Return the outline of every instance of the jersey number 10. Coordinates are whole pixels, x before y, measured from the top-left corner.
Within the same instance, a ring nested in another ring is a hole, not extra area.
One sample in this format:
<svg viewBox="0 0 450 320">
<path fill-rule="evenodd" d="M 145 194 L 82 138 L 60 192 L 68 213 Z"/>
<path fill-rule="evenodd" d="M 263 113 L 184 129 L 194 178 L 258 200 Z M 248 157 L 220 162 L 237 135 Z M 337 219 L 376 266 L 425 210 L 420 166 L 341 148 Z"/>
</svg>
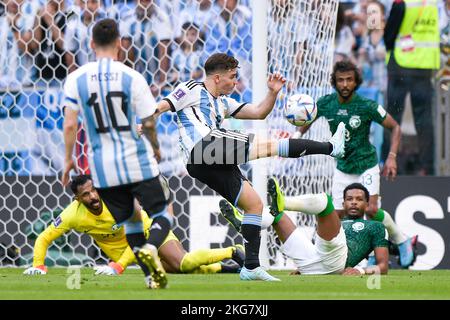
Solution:
<svg viewBox="0 0 450 320">
<path fill-rule="evenodd" d="M 118 131 L 130 131 L 131 129 L 129 120 L 127 117 L 127 96 L 123 92 L 117 91 L 112 91 L 107 93 L 106 98 L 106 103 L 110 119 L 111 119 L 111 127 Z M 93 107 L 97 125 L 96 129 L 97 133 L 106 133 L 111 131 L 109 125 L 105 125 L 100 108 L 100 105 L 98 101 L 98 97 L 97 93 L 92 93 L 87 103 L 91 107 Z M 115 104 L 113 103 L 113 99 L 120 99 L 120 108 L 115 108 Z"/>
</svg>

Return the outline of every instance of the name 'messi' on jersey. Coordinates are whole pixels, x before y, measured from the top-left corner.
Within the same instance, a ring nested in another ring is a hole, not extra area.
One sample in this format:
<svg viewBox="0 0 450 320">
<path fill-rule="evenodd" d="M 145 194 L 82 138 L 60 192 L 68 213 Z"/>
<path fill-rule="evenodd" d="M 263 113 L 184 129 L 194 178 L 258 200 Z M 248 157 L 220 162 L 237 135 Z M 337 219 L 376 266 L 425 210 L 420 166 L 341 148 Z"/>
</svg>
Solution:
<svg viewBox="0 0 450 320">
<path fill-rule="evenodd" d="M 158 175 L 159 171 L 152 147 L 148 139 L 140 139 L 136 130 L 137 119 L 144 119 L 154 114 L 156 107 L 156 102 L 150 91 L 147 83 L 142 75 L 122 63 L 106 58 L 102 58 L 95 62 L 87 63 L 69 75 L 66 80 L 64 88 L 65 96 L 65 106 L 82 114 L 83 126 L 87 133 L 88 139 L 88 157 L 94 185 L 101 188 L 110 187 L 150 179 Z"/>
</svg>

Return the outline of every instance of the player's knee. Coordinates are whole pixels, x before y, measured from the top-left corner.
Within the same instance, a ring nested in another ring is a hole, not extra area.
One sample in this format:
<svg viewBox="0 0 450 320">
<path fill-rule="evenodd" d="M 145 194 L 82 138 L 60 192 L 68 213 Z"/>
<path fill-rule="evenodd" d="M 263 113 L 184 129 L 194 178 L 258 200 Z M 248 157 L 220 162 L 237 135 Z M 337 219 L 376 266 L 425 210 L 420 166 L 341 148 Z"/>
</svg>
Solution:
<svg viewBox="0 0 450 320">
<path fill-rule="evenodd" d="M 263 205 L 264 207 L 262 200 L 258 197 L 249 201 L 243 205 L 241 205 L 241 210 L 242 208 L 245 212 L 252 213 L 262 213 L 263 209 Z"/>
</svg>

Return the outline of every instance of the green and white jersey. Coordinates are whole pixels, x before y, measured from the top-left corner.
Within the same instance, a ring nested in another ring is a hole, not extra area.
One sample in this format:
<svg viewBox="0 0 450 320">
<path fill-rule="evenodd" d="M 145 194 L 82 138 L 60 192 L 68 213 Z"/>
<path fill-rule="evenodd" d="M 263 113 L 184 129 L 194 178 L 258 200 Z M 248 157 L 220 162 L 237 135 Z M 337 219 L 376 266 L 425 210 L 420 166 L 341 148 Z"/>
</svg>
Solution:
<svg viewBox="0 0 450 320">
<path fill-rule="evenodd" d="M 346 265 L 346 267 L 354 267 L 360 262 L 368 256 L 368 254 L 378 247 L 388 247 L 388 233 L 384 226 L 381 222 L 361 219 L 349 219 L 341 221 L 345 233 L 348 250 Z"/>
<path fill-rule="evenodd" d="M 387 113 L 383 107 L 373 100 L 367 99 L 357 94 L 354 95 L 350 102 L 343 104 L 339 103 L 337 92 L 322 97 L 317 101 L 318 113 L 317 118 L 322 116 L 327 119 L 330 126 L 330 130 L 334 134 L 340 122 L 344 122 L 346 126 L 346 134 L 345 157 L 337 160 L 337 169 L 345 173 L 352 174 L 361 174 L 370 168 L 374 167 L 378 162 L 376 151 L 375 147 L 369 142 L 370 127 L 372 120 L 380 124 L 383 122 L 386 117 Z"/>
</svg>

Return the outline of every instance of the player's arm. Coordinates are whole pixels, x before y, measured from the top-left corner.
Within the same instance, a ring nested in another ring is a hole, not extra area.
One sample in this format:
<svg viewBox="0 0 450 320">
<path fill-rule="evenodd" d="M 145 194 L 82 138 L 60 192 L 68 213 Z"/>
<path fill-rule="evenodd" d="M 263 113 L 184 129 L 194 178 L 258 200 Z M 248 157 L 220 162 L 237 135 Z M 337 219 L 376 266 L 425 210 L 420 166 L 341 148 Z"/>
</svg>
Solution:
<svg viewBox="0 0 450 320">
<path fill-rule="evenodd" d="M 70 219 L 67 215 L 67 209 L 61 213 L 50 226 L 47 227 L 37 238 L 34 245 L 33 254 L 33 266 L 24 271 L 24 274 L 30 275 L 41 274 L 46 274 L 47 270 L 45 263 L 45 259 L 48 248 L 52 243 L 54 241 L 67 232 L 71 230 L 70 223 Z"/>
<path fill-rule="evenodd" d="M 397 174 L 397 159 L 396 159 L 401 137 L 401 130 L 400 126 L 393 118 L 390 114 L 387 114 L 386 117 L 382 123 L 382 126 L 387 129 L 391 130 L 390 149 L 386 160 L 384 165 L 382 174 L 391 180 L 394 180 Z"/>
<path fill-rule="evenodd" d="M 156 108 L 155 115 L 157 116 L 161 114 L 170 110 L 171 110 L 171 107 L 169 101 L 165 99 L 163 99 L 158 103 Z"/>
<path fill-rule="evenodd" d="M 389 252 L 387 247 L 378 247 L 374 249 L 374 250 L 376 261 L 377 264 L 374 266 L 370 266 L 366 268 L 365 269 L 365 273 L 368 274 L 386 274 L 388 273 L 389 263 Z"/>
<path fill-rule="evenodd" d="M 98 240 L 95 240 L 96 243 L 101 249 L 108 257 L 112 261 L 107 265 L 102 265 L 94 267 L 95 275 L 105 275 L 114 276 L 122 274 L 126 270 L 127 266 L 135 262 L 135 256 L 132 250 L 128 245 L 125 236 L 124 237 L 114 242 L 108 241 L 108 243 L 104 243 Z M 122 249 L 124 247 L 122 254 L 118 258 L 114 253 Z"/>
<path fill-rule="evenodd" d="M 78 123 L 77 121 L 79 112 L 66 107 L 64 111 L 64 135 L 65 151 L 64 170 L 62 180 L 63 185 L 67 185 L 69 181 L 69 174 L 72 169 L 75 169 L 75 163 L 73 159 L 73 152 L 76 141 L 76 136 L 78 128 Z"/>
<path fill-rule="evenodd" d="M 239 119 L 257 119 L 261 120 L 266 118 L 267 116 L 272 110 L 274 106 L 279 92 L 285 84 L 286 80 L 281 74 L 277 73 L 270 75 L 267 84 L 268 88 L 268 92 L 265 98 L 257 105 L 253 104 L 247 104 L 243 107 L 236 113 L 234 113 L 233 117 Z"/>
<path fill-rule="evenodd" d="M 76 169 L 74 160 L 73 159 L 73 152 L 76 141 L 76 137 L 78 128 L 78 114 L 80 107 L 78 103 L 79 99 L 76 85 L 75 80 L 73 76 L 69 75 L 66 80 L 64 88 L 65 99 L 64 104 L 64 123 L 63 127 L 65 148 L 65 152 L 64 169 L 62 178 L 62 182 L 65 187 L 69 181 L 69 174 L 72 169 Z"/>
<path fill-rule="evenodd" d="M 156 121 L 154 115 L 153 115 L 146 118 L 142 119 L 142 132 L 147 138 L 150 142 L 152 146 L 154 153 L 155 157 L 159 163 L 161 158 L 160 149 L 160 147 L 157 136 Z"/>
</svg>

